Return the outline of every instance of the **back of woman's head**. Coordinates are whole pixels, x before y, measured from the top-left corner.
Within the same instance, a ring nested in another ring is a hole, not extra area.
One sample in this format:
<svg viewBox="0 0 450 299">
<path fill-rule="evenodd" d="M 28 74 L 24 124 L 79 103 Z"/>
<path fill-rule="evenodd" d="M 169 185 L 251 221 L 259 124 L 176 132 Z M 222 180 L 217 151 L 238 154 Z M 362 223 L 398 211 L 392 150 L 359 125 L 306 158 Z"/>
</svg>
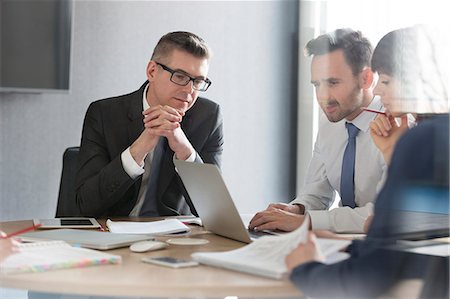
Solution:
<svg viewBox="0 0 450 299">
<path fill-rule="evenodd" d="M 372 67 L 373 71 L 393 77 L 398 82 L 395 100 L 395 112 L 434 113 L 444 113 L 449 111 L 449 83 L 448 70 L 450 66 L 448 38 L 442 35 L 443 30 L 434 30 L 430 27 L 422 25 L 415 26 L 391 31 L 382 38 L 375 48 L 372 59 Z"/>
</svg>

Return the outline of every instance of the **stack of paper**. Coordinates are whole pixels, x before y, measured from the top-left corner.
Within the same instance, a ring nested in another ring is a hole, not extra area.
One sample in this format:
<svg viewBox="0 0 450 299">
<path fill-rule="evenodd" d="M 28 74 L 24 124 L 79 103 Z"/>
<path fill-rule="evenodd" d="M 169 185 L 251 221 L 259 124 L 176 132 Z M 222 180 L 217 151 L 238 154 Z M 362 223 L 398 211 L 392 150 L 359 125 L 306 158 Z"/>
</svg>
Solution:
<svg viewBox="0 0 450 299">
<path fill-rule="evenodd" d="M 288 272 L 285 263 L 285 258 L 298 244 L 306 242 L 309 224 L 309 218 L 306 218 L 302 226 L 293 232 L 281 235 L 261 237 L 250 244 L 235 250 L 223 252 L 200 252 L 192 254 L 192 258 L 201 263 L 229 269 L 278 279 Z M 318 245 L 322 253 L 333 262 L 345 258 L 346 254 L 338 253 L 338 251 L 346 246 L 351 242 L 346 240 L 328 239 L 318 239 Z"/>
<path fill-rule="evenodd" d="M 117 221 L 111 221 L 109 218 L 106 223 L 111 233 L 139 234 L 160 235 L 178 233 L 185 233 L 190 231 L 190 228 L 177 219 L 167 219 L 159 221 L 145 222 L 118 221 Z"/>
</svg>

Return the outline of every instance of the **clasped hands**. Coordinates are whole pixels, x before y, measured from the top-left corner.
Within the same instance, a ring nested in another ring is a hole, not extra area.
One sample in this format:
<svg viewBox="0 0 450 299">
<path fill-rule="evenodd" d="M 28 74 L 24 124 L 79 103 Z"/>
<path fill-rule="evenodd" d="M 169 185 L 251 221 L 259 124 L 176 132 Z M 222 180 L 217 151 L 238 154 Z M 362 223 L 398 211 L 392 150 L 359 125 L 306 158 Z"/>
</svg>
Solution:
<svg viewBox="0 0 450 299">
<path fill-rule="evenodd" d="M 181 128 L 181 122 L 184 115 L 184 112 L 179 111 L 172 107 L 167 105 L 164 106 L 158 105 L 149 108 L 143 111 L 144 119 L 143 118 L 144 130 L 138 138 L 132 145 L 130 149 L 131 154 L 135 161 L 141 164 L 148 153 L 156 147 L 160 137 L 167 137 L 169 147 L 174 151 L 177 159 L 186 160 L 194 151 L 194 149 Z"/>
</svg>

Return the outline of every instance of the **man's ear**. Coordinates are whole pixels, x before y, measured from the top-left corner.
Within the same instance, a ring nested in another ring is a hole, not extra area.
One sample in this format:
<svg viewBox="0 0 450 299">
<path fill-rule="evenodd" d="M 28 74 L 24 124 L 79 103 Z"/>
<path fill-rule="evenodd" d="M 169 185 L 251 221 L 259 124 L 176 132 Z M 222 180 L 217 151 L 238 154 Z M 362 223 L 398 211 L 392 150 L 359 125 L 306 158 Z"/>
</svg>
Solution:
<svg viewBox="0 0 450 299">
<path fill-rule="evenodd" d="M 366 67 L 365 67 L 360 74 L 359 79 L 361 88 L 364 89 L 368 89 L 373 86 L 372 85 L 374 82 L 374 74 L 371 69 L 372 68 Z"/>
<path fill-rule="evenodd" d="M 157 69 L 157 65 L 158 66 L 155 61 L 151 60 L 150 60 L 147 66 L 146 73 L 148 81 L 150 82 L 154 81 Z"/>
</svg>

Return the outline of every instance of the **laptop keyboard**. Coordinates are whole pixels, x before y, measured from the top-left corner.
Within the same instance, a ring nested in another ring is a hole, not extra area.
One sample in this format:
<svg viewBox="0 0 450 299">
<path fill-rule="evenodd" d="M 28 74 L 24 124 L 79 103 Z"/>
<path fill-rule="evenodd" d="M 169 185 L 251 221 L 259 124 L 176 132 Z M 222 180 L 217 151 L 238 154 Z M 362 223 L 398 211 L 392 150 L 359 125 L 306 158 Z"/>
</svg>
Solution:
<svg viewBox="0 0 450 299">
<path fill-rule="evenodd" d="M 260 237 L 263 236 L 274 235 L 278 235 L 274 232 L 268 231 L 256 231 L 251 229 L 247 229 L 251 239 L 255 239 Z"/>
</svg>

